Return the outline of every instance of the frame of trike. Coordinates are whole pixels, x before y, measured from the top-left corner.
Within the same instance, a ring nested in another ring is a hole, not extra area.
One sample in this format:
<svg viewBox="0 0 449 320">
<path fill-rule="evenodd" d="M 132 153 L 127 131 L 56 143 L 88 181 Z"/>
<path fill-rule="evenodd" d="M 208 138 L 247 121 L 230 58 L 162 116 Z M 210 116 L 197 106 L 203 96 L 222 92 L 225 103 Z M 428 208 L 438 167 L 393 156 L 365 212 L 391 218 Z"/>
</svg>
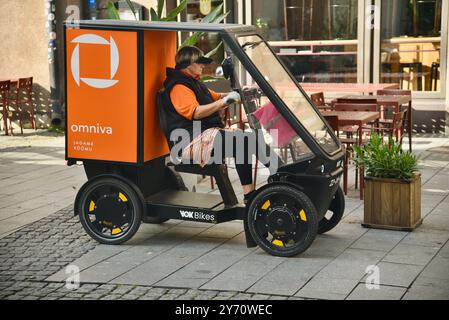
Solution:
<svg viewBox="0 0 449 320">
<path fill-rule="evenodd" d="M 75 200 L 75 211 L 87 233 L 97 241 L 107 244 L 121 244 L 133 237 L 142 223 L 161 224 L 170 219 L 217 224 L 242 219 L 248 248 L 258 246 L 270 254 L 278 256 L 294 256 L 308 249 L 318 233 L 328 232 L 339 223 L 345 208 L 344 197 L 339 184 L 343 171 L 344 150 L 332 131 L 298 83 L 254 27 L 239 25 L 165 22 L 96 21 L 81 21 L 76 25 L 66 24 L 64 29 L 65 41 L 67 129 L 66 140 L 66 160 L 70 166 L 83 162 L 88 181 L 79 191 Z M 224 43 L 227 56 L 223 68 L 232 82 L 232 86 L 241 93 L 243 106 L 253 130 L 266 129 L 253 115 L 262 96 L 295 134 L 294 140 L 287 147 L 293 153 L 255 194 L 246 206 L 239 203 L 224 165 L 171 165 L 167 159 L 169 152 L 166 141 L 159 124 L 155 99 L 165 77 L 165 67 L 173 65 L 180 32 L 201 32 L 218 34 Z M 188 192 L 178 172 L 214 177 L 221 196 Z M 283 85 L 289 87 L 293 100 L 285 97 L 271 76 L 255 62 L 256 55 L 263 55 L 270 67 L 279 71 Z M 242 86 L 233 64 L 238 60 L 257 89 Z M 308 151 L 300 154 L 295 148 L 297 141 Z"/>
</svg>

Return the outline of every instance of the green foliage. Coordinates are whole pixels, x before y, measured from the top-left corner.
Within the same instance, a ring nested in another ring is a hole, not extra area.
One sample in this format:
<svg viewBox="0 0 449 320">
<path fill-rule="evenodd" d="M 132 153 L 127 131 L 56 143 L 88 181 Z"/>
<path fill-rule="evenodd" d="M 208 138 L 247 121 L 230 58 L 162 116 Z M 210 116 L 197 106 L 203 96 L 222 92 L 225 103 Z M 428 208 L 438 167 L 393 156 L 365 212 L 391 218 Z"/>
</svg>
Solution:
<svg viewBox="0 0 449 320">
<path fill-rule="evenodd" d="M 411 180 L 417 170 L 418 161 L 416 156 L 409 152 L 404 152 L 400 144 L 398 143 L 390 136 L 387 144 L 379 134 L 373 132 L 370 141 L 363 146 L 354 146 L 355 156 L 355 162 L 358 167 L 362 167 L 366 170 L 366 175 L 370 177 L 381 178 L 386 178 L 406 180 Z"/>
<path fill-rule="evenodd" d="M 162 17 L 162 15 L 165 3 L 165 0 L 158 0 L 157 9 L 157 16 L 160 20 Z"/>
<path fill-rule="evenodd" d="M 150 9 L 151 21 L 155 22 L 153 21 L 159 21 L 160 19 L 160 18 L 157 13 L 153 8 Z"/>
<path fill-rule="evenodd" d="M 230 12 L 225 13 L 221 14 L 221 13 L 223 9 L 223 4 L 222 4 L 218 6 L 213 10 L 205 17 L 201 20 L 201 23 L 221 23 L 228 16 Z M 192 46 L 196 44 L 205 34 L 204 32 L 195 32 L 188 38 L 182 43 L 181 47 L 188 46 Z"/>
<path fill-rule="evenodd" d="M 180 4 L 179 6 L 174 9 L 169 13 L 167 15 L 165 18 L 161 18 L 160 21 L 176 21 L 177 17 L 187 6 L 187 4 L 188 0 L 183 0 Z M 159 13 L 159 9 L 162 15 L 162 11 L 159 7 L 158 10 Z M 159 3 L 158 4 L 159 6 Z"/>
<path fill-rule="evenodd" d="M 153 7 L 150 10 L 151 21 L 176 21 L 178 16 L 187 6 L 189 0 L 183 0 L 180 5 L 168 13 L 166 17 L 162 17 L 164 6 L 165 8 L 165 0 L 158 0 L 157 7 L 157 12 Z M 219 23 L 223 22 L 230 12 L 222 13 L 224 5 L 223 2 L 201 20 L 201 23 Z M 188 46 L 195 46 L 205 34 L 204 32 L 195 32 L 182 43 L 181 47 Z M 110 0 L 107 5 L 107 13 L 108 19 L 120 20 L 120 16 L 118 10 L 116 9 L 112 0 Z M 221 41 L 217 46 L 217 47 L 210 51 L 206 56 L 211 57 L 216 54 L 223 44 Z M 130 0 L 126 0 L 126 1 L 134 16 L 137 20 L 135 7 Z"/>
<path fill-rule="evenodd" d="M 65 129 L 62 127 L 54 125 L 50 125 L 52 126 L 49 126 L 48 131 L 54 133 L 62 135 L 65 134 Z"/>
<path fill-rule="evenodd" d="M 128 6 L 131 10 L 136 21 L 138 20 L 136 14 L 136 10 L 131 0 L 126 0 L 126 2 Z"/>
<path fill-rule="evenodd" d="M 116 20 L 120 20 L 120 16 L 118 11 L 115 7 L 113 2 L 112 1 L 108 1 L 106 9 L 107 14 L 107 18 L 109 19 Z"/>
</svg>

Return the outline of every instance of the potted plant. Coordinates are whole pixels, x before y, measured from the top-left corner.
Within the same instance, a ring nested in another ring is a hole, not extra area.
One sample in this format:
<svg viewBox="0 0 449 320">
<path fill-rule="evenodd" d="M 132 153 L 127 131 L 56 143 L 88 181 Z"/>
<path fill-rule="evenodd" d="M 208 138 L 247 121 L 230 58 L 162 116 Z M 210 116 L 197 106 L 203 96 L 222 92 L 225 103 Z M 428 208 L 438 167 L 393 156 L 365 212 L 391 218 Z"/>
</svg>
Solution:
<svg viewBox="0 0 449 320">
<path fill-rule="evenodd" d="M 356 166 L 366 171 L 365 184 L 364 216 L 363 227 L 406 231 L 412 231 L 422 223 L 421 212 L 421 175 L 417 170 L 418 158 L 409 152 L 404 152 L 400 144 L 390 137 L 386 143 L 381 135 L 373 132 L 370 141 L 363 146 L 354 146 Z"/>
</svg>

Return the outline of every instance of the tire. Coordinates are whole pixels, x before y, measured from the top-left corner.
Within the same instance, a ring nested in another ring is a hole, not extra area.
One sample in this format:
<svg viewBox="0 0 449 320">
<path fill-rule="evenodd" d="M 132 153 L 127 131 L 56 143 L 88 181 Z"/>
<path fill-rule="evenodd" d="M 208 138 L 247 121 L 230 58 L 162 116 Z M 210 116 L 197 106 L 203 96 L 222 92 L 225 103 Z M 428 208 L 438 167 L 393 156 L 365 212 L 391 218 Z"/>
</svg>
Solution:
<svg viewBox="0 0 449 320">
<path fill-rule="evenodd" d="M 144 211 L 144 204 L 141 197 L 136 190 L 138 190 L 131 182 L 111 176 L 103 176 L 87 182 L 80 190 L 76 198 L 75 205 L 75 213 L 79 216 L 81 224 L 85 230 L 92 238 L 100 243 L 110 245 L 119 245 L 131 239 L 139 229 Z"/>
<path fill-rule="evenodd" d="M 335 228 L 338 225 L 342 218 L 345 210 L 345 197 L 342 189 L 339 187 L 336 192 L 330 206 L 329 210 L 323 218 L 319 223 L 318 230 L 318 234 L 323 234 L 328 232 Z"/>
<path fill-rule="evenodd" d="M 316 209 L 310 199 L 302 192 L 291 186 L 285 185 L 274 185 L 266 188 L 256 195 L 252 200 L 248 210 L 247 221 L 249 231 L 258 246 L 271 255 L 282 257 L 293 257 L 307 250 L 313 242 L 317 235 L 318 225 Z"/>
<path fill-rule="evenodd" d="M 176 172 L 170 168 L 166 167 L 167 176 L 168 178 L 170 187 L 175 190 L 184 191 L 188 191 L 181 176 Z M 164 223 L 170 220 L 170 219 L 159 218 L 159 217 L 144 216 L 143 221 L 144 223 L 149 224 L 154 224 L 156 225 Z"/>
</svg>

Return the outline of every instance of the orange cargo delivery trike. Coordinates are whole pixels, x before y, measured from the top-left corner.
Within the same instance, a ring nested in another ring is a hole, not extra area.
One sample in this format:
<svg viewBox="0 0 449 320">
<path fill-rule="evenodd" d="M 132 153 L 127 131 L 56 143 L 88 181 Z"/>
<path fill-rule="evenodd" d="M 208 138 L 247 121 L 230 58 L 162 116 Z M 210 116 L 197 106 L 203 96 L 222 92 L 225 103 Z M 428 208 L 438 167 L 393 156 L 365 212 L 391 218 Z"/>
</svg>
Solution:
<svg viewBox="0 0 449 320">
<path fill-rule="evenodd" d="M 346 206 L 339 182 L 343 172 L 344 151 L 338 139 L 298 83 L 254 26 L 219 24 L 162 22 L 141 22 L 98 20 L 65 25 L 66 102 L 67 112 L 66 159 L 69 166 L 83 162 L 88 181 L 79 191 L 75 200 L 75 211 L 87 233 L 101 243 L 114 245 L 124 243 L 135 235 L 141 223 L 161 224 L 171 219 L 217 224 L 242 219 L 248 247 L 259 246 L 270 254 L 280 256 L 294 256 L 308 249 L 318 233 L 328 232 L 339 223 Z M 170 155 L 169 141 L 164 131 L 158 100 L 166 75 L 166 67 L 173 67 L 181 33 L 209 33 L 219 38 L 224 44 L 218 70 L 231 88 L 240 94 L 247 124 L 245 129 L 255 132 L 279 155 L 280 162 L 265 184 L 257 189 L 246 205 L 239 203 L 227 173 L 228 166 L 221 164 L 205 165 L 176 163 Z M 212 176 L 216 181 L 221 195 L 204 194 L 188 191 L 179 173 Z"/>
</svg>

